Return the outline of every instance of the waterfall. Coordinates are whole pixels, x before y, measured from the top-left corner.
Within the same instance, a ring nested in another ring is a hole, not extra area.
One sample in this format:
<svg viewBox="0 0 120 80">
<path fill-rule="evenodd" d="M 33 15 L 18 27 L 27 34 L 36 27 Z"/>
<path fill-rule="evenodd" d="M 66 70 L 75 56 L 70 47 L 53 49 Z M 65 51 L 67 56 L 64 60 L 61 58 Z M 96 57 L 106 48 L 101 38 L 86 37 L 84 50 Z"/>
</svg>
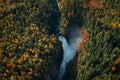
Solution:
<svg viewBox="0 0 120 80">
<path fill-rule="evenodd" d="M 64 38 L 61 34 L 58 38 L 62 43 L 63 53 L 63 59 L 61 64 L 59 73 L 57 79 L 58 80 L 62 80 L 63 77 L 66 70 L 66 64 L 69 62 L 75 57 L 77 45 L 80 41 L 81 40 L 80 36 L 75 38 L 73 38 L 72 37 L 71 42 L 69 45 L 66 39 L 65 40 L 65 36 Z"/>
</svg>

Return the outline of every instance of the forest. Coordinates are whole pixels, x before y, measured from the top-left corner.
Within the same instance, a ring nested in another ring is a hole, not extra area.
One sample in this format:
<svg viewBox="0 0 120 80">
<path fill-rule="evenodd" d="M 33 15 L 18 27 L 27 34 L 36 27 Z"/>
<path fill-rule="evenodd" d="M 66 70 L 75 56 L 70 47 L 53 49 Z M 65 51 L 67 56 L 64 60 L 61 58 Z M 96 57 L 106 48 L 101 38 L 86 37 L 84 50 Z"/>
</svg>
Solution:
<svg viewBox="0 0 120 80">
<path fill-rule="evenodd" d="M 80 29 L 82 40 L 78 45 L 76 49 L 75 56 L 68 64 L 67 62 L 65 73 L 61 80 L 120 80 L 120 0 L 0 0 L 0 80 L 56 80 L 59 73 L 61 63 L 63 59 L 64 51 L 62 44 L 56 36 L 56 34 L 62 34 L 70 44 L 70 40 L 75 38 L 73 36 L 77 36 L 77 30 Z M 76 34 L 74 35 L 72 36 L 72 34 Z"/>
</svg>

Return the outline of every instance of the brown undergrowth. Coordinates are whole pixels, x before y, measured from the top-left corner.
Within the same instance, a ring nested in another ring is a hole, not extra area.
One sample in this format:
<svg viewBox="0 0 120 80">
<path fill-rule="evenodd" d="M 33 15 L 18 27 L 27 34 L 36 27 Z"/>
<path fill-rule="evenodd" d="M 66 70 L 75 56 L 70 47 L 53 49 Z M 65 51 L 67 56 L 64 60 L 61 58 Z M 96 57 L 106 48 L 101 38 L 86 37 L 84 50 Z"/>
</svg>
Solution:
<svg viewBox="0 0 120 80">
<path fill-rule="evenodd" d="M 77 67 L 79 70 L 79 65 L 80 67 L 79 62 L 82 55 L 83 55 L 82 52 L 84 50 L 85 44 L 86 46 L 89 39 L 89 35 L 86 29 L 84 28 L 82 28 L 81 32 L 82 30 L 82 38 L 83 38 L 82 42 L 78 45 L 77 54 L 78 52 L 77 56 L 78 54 L 77 59 L 77 65 L 78 63 Z"/>
<path fill-rule="evenodd" d="M 95 1 L 97 0 L 89 0 L 88 3 L 90 7 L 98 8 L 102 7 L 101 2 L 103 1 L 99 0 L 99 2 Z"/>
</svg>

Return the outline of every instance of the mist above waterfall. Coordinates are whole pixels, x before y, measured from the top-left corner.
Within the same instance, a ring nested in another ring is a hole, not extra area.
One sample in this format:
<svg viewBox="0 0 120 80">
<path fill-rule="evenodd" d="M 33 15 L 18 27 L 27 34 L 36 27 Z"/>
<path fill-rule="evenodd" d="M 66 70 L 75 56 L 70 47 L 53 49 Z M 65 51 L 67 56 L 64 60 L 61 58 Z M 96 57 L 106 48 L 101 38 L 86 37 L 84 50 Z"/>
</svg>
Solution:
<svg viewBox="0 0 120 80">
<path fill-rule="evenodd" d="M 69 34 L 69 41 L 67 41 L 67 39 L 61 35 L 57 38 L 62 42 L 63 54 L 63 58 L 60 68 L 60 72 L 59 72 L 57 80 L 62 80 L 62 78 L 66 70 L 66 64 L 70 62 L 75 56 L 76 55 L 76 51 L 78 44 L 82 41 L 81 32 L 79 26 L 74 26 Z"/>
</svg>

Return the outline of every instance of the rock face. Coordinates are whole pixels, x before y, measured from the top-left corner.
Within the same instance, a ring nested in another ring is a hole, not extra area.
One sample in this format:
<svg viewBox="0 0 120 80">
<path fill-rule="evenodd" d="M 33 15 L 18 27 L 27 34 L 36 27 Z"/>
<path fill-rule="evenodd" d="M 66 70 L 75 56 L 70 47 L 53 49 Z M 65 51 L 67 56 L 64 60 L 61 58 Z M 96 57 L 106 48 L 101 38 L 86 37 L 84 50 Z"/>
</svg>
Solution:
<svg viewBox="0 0 120 80">
<path fill-rule="evenodd" d="M 80 26 L 77 24 L 69 24 L 68 27 L 65 28 L 65 36 L 68 41 L 68 43 L 70 43 L 74 41 L 77 37 L 81 36 L 81 26 Z"/>
</svg>

